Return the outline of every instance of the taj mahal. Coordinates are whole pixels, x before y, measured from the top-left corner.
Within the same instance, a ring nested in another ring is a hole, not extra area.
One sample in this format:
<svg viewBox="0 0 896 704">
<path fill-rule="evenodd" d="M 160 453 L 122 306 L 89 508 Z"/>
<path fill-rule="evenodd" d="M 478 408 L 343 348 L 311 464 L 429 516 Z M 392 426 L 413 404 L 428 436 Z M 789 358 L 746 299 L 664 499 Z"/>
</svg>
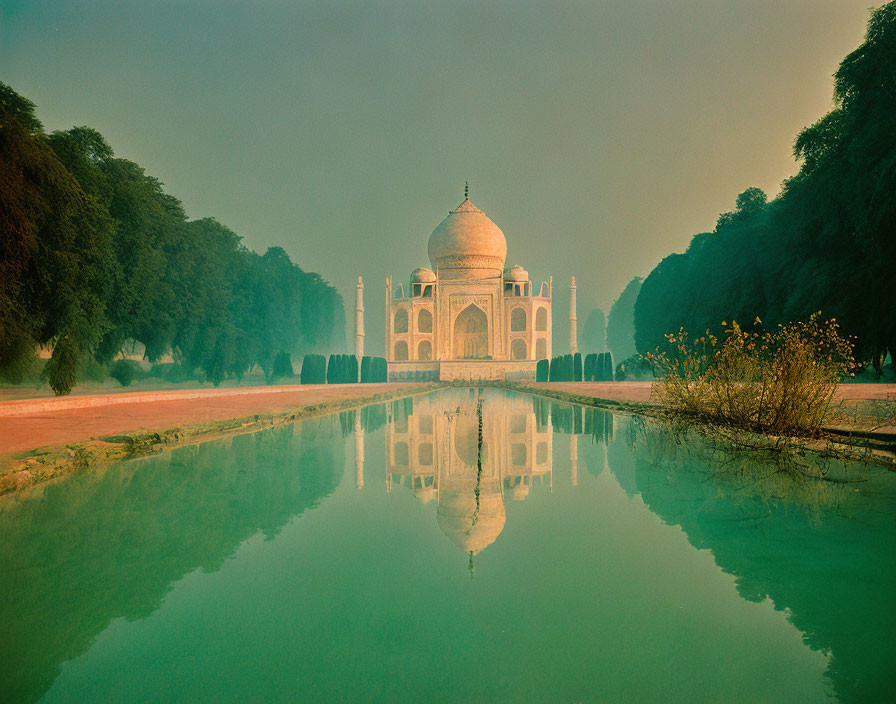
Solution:
<svg viewBox="0 0 896 704">
<path fill-rule="evenodd" d="M 465 198 L 431 233 L 428 243 L 429 266 L 414 269 L 407 284 L 387 277 L 385 289 L 386 318 L 385 345 L 390 380 L 429 380 L 535 378 L 536 361 L 552 357 L 552 277 L 534 288 L 528 272 L 520 265 L 506 267 L 507 243 L 503 232 L 486 214 L 471 202 L 465 188 Z M 363 284 L 359 276 L 356 309 L 356 355 L 363 356 Z M 575 283 L 572 279 L 570 315 L 571 349 L 575 353 Z"/>
</svg>

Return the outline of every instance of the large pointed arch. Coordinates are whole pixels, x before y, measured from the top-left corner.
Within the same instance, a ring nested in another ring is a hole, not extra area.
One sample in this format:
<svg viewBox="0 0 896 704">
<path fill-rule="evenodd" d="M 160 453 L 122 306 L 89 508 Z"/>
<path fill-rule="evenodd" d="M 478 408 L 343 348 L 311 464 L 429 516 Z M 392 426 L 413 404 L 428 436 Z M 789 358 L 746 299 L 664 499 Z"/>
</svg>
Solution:
<svg viewBox="0 0 896 704">
<path fill-rule="evenodd" d="M 487 314 L 479 307 L 474 304 L 470 304 L 457 315 L 454 322 L 454 337 L 453 344 L 455 357 L 473 359 L 486 357 L 490 354 L 488 341 L 489 337 L 489 323 Z"/>
</svg>

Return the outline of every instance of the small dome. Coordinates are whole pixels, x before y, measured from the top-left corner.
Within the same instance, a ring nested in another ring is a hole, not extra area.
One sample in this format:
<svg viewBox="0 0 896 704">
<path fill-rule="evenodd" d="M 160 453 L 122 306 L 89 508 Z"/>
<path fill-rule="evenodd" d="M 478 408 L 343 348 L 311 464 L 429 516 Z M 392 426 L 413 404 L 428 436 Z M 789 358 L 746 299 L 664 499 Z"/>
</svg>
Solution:
<svg viewBox="0 0 896 704">
<path fill-rule="evenodd" d="M 419 267 L 414 269 L 411 275 L 411 283 L 431 283 L 436 281 L 436 275 L 431 269 L 423 267 Z"/>
<path fill-rule="evenodd" d="M 521 481 L 521 482 L 508 491 L 509 494 L 512 500 L 519 501 L 524 500 L 528 496 L 530 488 L 529 485 Z"/>
<path fill-rule="evenodd" d="M 529 281 L 529 274 L 521 265 L 515 265 L 504 270 L 504 280 L 510 282 L 522 282 L 524 283 Z"/>
<path fill-rule="evenodd" d="M 424 503 L 428 503 L 436 496 L 436 489 L 432 486 L 424 486 L 414 489 L 414 495 Z"/>
<path fill-rule="evenodd" d="M 474 278 L 492 276 L 503 270 L 507 249 L 506 241 L 503 232 L 479 209 L 467 199 L 448 214 L 432 233 L 429 240 L 428 251 L 431 265 L 440 271 L 447 270 L 451 274 Z"/>
</svg>

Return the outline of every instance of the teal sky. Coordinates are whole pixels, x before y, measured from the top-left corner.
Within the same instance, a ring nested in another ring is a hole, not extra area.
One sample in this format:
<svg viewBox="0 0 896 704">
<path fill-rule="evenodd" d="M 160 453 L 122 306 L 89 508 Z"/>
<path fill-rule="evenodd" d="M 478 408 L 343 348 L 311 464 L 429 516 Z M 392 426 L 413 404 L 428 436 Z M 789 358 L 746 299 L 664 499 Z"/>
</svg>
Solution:
<svg viewBox="0 0 896 704">
<path fill-rule="evenodd" d="M 565 351 L 568 276 L 577 276 L 580 320 L 593 305 L 607 308 L 632 276 L 645 276 L 666 253 L 683 250 L 694 233 L 709 229 L 742 189 L 755 184 L 773 195 L 796 167 L 790 152 L 796 132 L 831 109 L 832 74 L 842 58 L 862 41 L 870 0 L 646 0 L 522 3 L 342 3 L 174 1 L 59 2 L 0 0 L 0 79 L 37 103 L 39 116 L 49 130 L 87 123 L 105 135 L 118 155 L 137 161 L 183 201 L 191 217 L 214 216 L 241 234 L 252 249 L 281 244 L 304 269 L 318 271 L 341 289 L 351 319 L 355 277 L 362 273 L 367 287 L 368 351 L 382 353 L 384 276 L 406 279 L 414 266 L 427 265 L 428 234 L 463 197 L 463 182 L 469 179 L 472 199 L 505 231 L 509 264 L 521 263 L 535 279 L 555 275 L 555 352 Z"/>
</svg>

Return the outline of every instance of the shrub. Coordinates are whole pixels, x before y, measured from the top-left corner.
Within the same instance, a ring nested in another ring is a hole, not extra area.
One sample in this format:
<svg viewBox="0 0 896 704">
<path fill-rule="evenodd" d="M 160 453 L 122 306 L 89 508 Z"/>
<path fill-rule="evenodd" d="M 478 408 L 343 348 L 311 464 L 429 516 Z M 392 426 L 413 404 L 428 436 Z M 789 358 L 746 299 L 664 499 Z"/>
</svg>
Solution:
<svg viewBox="0 0 896 704">
<path fill-rule="evenodd" d="M 340 370 L 338 368 L 340 365 L 340 355 L 331 354 L 329 357 L 326 369 L 326 384 L 333 384 L 338 383 L 338 378 L 340 374 Z"/>
<path fill-rule="evenodd" d="M 295 376 L 290 353 L 281 351 L 275 356 L 271 375 L 271 379 L 290 378 Z"/>
<path fill-rule="evenodd" d="M 358 374 L 359 370 L 358 363 L 358 358 L 354 355 L 345 355 L 344 369 L 345 373 L 344 383 L 358 383 Z"/>
<path fill-rule="evenodd" d="M 133 381 L 143 377 L 142 369 L 137 361 L 126 359 L 119 359 L 112 364 L 109 370 L 109 376 L 117 381 L 124 387 L 130 386 Z"/>
<path fill-rule="evenodd" d="M 103 382 L 109 375 L 109 371 L 105 365 L 98 362 L 91 356 L 87 356 L 82 362 L 78 376 L 80 381 L 86 381 Z"/>
<path fill-rule="evenodd" d="M 146 373 L 146 378 L 166 378 L 170 369 L 175 366 L 173 363 L 157 363 L 151 365 L 150 369 Z"/>
<path fill-rule="evenodd" d="M 361 362 L 360 374 L 361 376 L 361 383 L 371 383 L 371 356 L 363 356 Z"/>
<path fill-rule="evenodd" d="M 373 370 L 373 382 L 384 383 L 388 381 L 388 365 L 387 360 L 383 357 L 375 357 L 372 364 Z"/>
<path fill-rule="evenodd" d="M 765 331 L 757 317 L 754 331 L 745 331 L 735 321 L 729 326 L 724 321 L 725 339 L 721 342 L 708 332 L 693 341 L 685 330 L 667 336 L 668 348 L 648 357 L 659 381 L 653 388 L 657 400 L 672 411 L 711 424 L 731 426 L 779 435 L 815 435 L 820 428 L 840 379 L 854 368 L 852 343 L 841 335 L 835 319 L 824 321 L 815 313 L 808 321 L 781 325 L 773 332 Z"/>
<path fill-rule="evenodd" d="M 69 337 L 64 337 L 56 342 L 51 356 L 45 365 L 40 377 L 47 380 L 55 395 L 65 395 L 69 393 L 77 381 L 77 372 L 81 356 L 81 349 L 78 343 Z"/>
<path fill-rule="evenodd" d="M 636 354 L 626 359 L 617 366 L 615 376 L 617 381 L 637 381 L 652 380 L 654 376 L 652 367 L 649 361 L 645 357 Z"/>
<path fill-rule="evenodd" d="M 165 373 L 165 379 L 172 383 L 179 383 L 190 380 L 196 379 L 195 370 L 183 364 L 171 364 Z"/>
<path fill-rule="evenodd" d="M 323 355 L 317 354 L 306 354 L 303 360 L 301 371 L 300 380 L 302 384 L 322 384 L 326 383 L 327 371 L 327 360 Z"/>
<path fill-rule="evenodd" d="M 613 375 L 612 360 L 611 353 L 607 352 L 596 355 L 594 363 L 593 381 L 613 381 Z"/>
<path fill-rule="evenodd" d="M 584 381 L 595 381 L 595 369 L 598 354 L 592 353 L 585 356 L 583 372 Z"/>
</svg>

